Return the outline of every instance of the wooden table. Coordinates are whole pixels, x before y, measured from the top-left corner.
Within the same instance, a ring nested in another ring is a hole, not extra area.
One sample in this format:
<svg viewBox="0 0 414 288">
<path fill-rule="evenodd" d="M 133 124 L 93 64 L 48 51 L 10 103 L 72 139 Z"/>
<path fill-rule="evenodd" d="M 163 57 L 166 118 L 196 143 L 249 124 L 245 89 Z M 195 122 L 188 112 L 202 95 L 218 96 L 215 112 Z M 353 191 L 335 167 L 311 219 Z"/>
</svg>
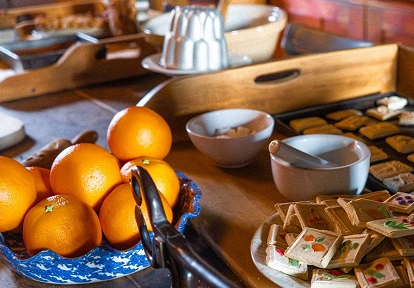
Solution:
<svg viewBox="0 0 414 288">
<path fill-rule="evenodd" d="M 251 165 L 238 169 L 221 169 L 215 166 L 195 149 L 190 142 L 180 142 L 174 144 L 171 152 L 166 159 L 172 166 L 194 180 L 204 194 L 200 202 L 202 207 L 200 216 L 191 220 L 191 225 L 224 260 L 231 268 L 249 287 L 276 287 L 255 268 L 250 256 L 250 244 L 253 234 L 261 223 L 274 212 L 273 204 L 281 198 L 277 194 L 272 180 L 268 155 L 264 148 L 257 159 Z M 107 149 L 106 136 L 106 129 L 114 114 L 125 107 L 136 104 L 148 90 L 168 78 L 158 74 L 150 74 L 126 80 L 46 95 L 1 103 L 0 111 L 19 118 L 25 123 L 27 138 L 16 146 L 1 152 L 1 154 L 22 161 L 53 140 L 60 138 L 70 139 L 83 130 L 94 129 L 100 134 L 97 143 Z M 154 277 L 169 277 L 167 272 L 149 268 L 132 275 L 111 281 L 87 285 L 87 287 L 145 287 L 150 287 Z M 0 281 L 4 287 L 49 287 L 52 285 L 32 281 L 11 271 L 4 262 L 0 260 Z M 165 284 L 169 281 L 159 281 Z M 241 286 L 245 285 L 238 281 Z"/>
</svg>

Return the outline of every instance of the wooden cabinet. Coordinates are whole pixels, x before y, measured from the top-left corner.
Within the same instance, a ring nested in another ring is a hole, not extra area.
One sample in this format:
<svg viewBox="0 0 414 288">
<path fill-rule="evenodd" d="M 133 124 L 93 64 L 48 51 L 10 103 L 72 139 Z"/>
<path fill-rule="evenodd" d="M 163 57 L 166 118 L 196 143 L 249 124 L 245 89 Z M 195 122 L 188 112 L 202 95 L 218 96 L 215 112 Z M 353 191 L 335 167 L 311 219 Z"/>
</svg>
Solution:
<svg viewBox="0 0 414 288">
<path fill-rule="evenodd" d="M 304 24 L 316 28 L 341 36 L 347 37 L 379 43 L 402 43 L 410 46 L 414 46 L 414 1 L 372 0 L 363 0 L 359 1 L 345 0 L 270 0 L 270 4 L 281 7 L 288 13 L 289 21 Z"/>
<path fill-rule="evenodd" d="M 348 37 L 352 36 L 355 38 L 362 39 L 363 35 L 363 31 L 361 23 L 363 22 L 363 5 L 347 1 L 317 0 L 271 0 L 271 4 L 281 7 L 288 12 L 289 21 L 303 24 L 312 27 L 327 31 L 341 36 Z"/>
<path fill-rule="evenodd" d="M 402 43 L 407 45 L 414 46 L 414 2 L 409 3 L 409 2 L 383 1 L 372 1 L 367 5 L 366 16 L 366 34 L 367 40 L 380 43 L 394 43 L 392 42 Z"/>
</svg>

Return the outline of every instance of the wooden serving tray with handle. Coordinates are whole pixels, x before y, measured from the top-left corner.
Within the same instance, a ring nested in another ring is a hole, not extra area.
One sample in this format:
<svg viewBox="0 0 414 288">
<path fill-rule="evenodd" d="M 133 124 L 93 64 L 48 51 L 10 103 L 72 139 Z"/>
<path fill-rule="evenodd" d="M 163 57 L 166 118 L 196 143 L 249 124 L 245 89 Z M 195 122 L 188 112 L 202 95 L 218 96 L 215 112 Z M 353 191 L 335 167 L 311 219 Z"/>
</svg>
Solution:
<svg viewBox="0 0 414 288">
<path fill-rule="evenodd" d="M 227 108 L 248 108 L 261 110 L 273 114 L 301 109 L 377 93 L 397 92 L 401 95 L 408 97 L 414 97 L 414 74 L 412 70 L 414 66 L 414 49 L 393 44 L 389 44 L 366 48 L 362 48 L 309 55 L 283 60 L 225 70 L 215 73 L 177 78 L 164 83 L 154 89 L 143 98 L 138 104 L 147 106 L 157 111 L 165 117 L 175 132 L 175 140 L 182 140 L 185 136 L 185 122 L 192 116 L 208 111 Z"/>
</svg>

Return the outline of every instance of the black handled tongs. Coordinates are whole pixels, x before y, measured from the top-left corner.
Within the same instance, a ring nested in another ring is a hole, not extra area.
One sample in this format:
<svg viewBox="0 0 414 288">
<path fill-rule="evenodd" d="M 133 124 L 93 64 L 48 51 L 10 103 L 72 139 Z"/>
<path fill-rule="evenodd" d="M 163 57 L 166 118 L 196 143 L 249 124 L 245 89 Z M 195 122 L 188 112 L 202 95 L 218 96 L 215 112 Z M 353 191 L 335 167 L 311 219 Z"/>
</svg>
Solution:
<svg viewBox="0 0 414 288">
<path fill-rule="evenodd" d="M 172 276 L 172 287 L 182 288 L 187 287 L 197 287 L 200 281 L 212 287 L 228 288 L 237 286 L 231 282 L 213 267 L 212 267 L 195 252 L 183 235 L 176 230 L 174 226 L 167 221 L 163 207 L 156 187 L 153 180 L 147 171 L 143 168 L 135 165 L 131 170 L 132 185 L 136 202 L 136 217 L 141 237 L 142 244 L 150 265 L 155 268 L 168 268 Z M 153 229 L 153 237 L 151 237 L 144 220 L 140 207 L 144 196 L 148 208 L 148 212 Z"/>
</svg>

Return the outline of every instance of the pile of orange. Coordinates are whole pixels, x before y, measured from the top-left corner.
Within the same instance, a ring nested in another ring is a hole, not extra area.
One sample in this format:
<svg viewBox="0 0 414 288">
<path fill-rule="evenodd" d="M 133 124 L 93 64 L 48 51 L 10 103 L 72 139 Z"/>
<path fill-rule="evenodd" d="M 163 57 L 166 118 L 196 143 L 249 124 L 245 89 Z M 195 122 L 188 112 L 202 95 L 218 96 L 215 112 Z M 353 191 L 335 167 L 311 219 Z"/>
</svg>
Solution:
<svg viewBox="0 0 414 288">
<path fill-rule="evenodd" d="M 0 156 L 0 216 L 0 232 L 10 231 L 22 233 L 25 246 L 29 253 L 33 255 L 42 250 L 49 249 L 64 257 L 79 257 L 100 244 L 103 236 L 117 249 L 128 249 L 141 241 L 135 216 L 135 203 L 129 175 L 131 167 L 135 165 L 146 168 L 159 190 L 165 212 L 168 220 L 173 221 L 172 208 L 177 202 L 180 191 L 180 183 L 174 170 L 164 159 L 169 153 L 172 143 L 172 135 L 168 124 L 161 116 L 149 108 L 133 106 L 116 113 L 107 129 L 107 140 L 109 151 L 97 144 L 85 143 L 73 145 L 65 149 L 56 157 L 50 170 L 38 167 L 25 167 L 16 160 L 6 157 Z M 145 201 L 140 206 L 147 225 L 151 229 Z"/>
</svg>

